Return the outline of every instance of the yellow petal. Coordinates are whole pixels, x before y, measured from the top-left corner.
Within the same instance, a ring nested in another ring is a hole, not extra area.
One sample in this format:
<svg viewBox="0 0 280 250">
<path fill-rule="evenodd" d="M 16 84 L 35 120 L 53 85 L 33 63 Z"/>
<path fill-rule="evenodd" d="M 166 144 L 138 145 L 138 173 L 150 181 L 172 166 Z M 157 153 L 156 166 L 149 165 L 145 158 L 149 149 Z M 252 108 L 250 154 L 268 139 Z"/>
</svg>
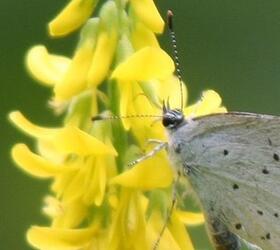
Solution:
<svg viewBox="0 0 280 250">
<path fill-rule="evenodd" d="M 161 213 L 156 210 L 155 209 L 149 218 L 147 228 L 147 237 L 150 243 L 152 249 L 159 236 L 160 230 L 161 232 L 163 225 L 167 222 L 163 219 Z M 166 228 L 160 240 L 158 249 L 161 250 L 171 250 L 169 249 L 176 250 L 182 250 L 172 236 L 168 228 Z"/>
<path fill-rule="evenodd" d="M 48 216 L 53 219 L 54 218 L 64 213 L 63 209 L 64 210 L 62 203 L 56 198 L 50 195 L 47 195 L 44 199 L 44 205 L 42 209 L 43 213 L 47 215 Z"/>
<path fill-rule="evenodd" d="M 165 141 L 166 139 L 163 127 L 160 122 L 160 118 L 149 118 L 144 118 L 126 119 L 122 119 L 129 124 L 134 135 L 137 139 L 138 143 L 140 144 L 142 148 L 146 148 L 147 146 L 146 144 L 148 139 L 155 138 Z M 147 94 L 150 90 L 144 91 L 145 95 L 143 95 L 143 84 L 139 84 L 134 82 L 129 85 L 131 87 L 131 91 L 127 94 L 131 96 L 130 98 L 129 105 L 126 106 L 126 111 L 128 115 L 150 114 L 161 115 L 162 111 L 154 106 L 151 101 L 151 96 L 155 95 L 157 97 L 153 87 L 149 94 L 151 95 Z M 121 90 L 121 98 L 123 97 L 124 87 Z M 146 84 L 152 87 L 151 80 Z M 120 87 L 123 83 L 119 83 Z M 161 107 L 162 103 L 158 106 Z M 158 85 L 162 85 L 159 82 Z"/>
<path fill-rule="evenodd" d="M 54 90 L 55 95 L 55 99 L 60 101 L 63 100 L 67 100 L 78 94 L 82 91 L 86 89 L 87 85 L 86 82 L 86 78 L 91 62 L 93 54 L 93 44 L 89 39 L 80 46 L 76 52 L 68 69 L 61 81 L 56 84 Z"/>
<path fill-rule="evenodd" d="M 187 107 L 184 111 L 185 114 L 188 115 L 201 116 L 213 113 L 220 113 L 227 110 L 225 108 L 220 106 L 222 101 L 221 98 L 218 93 L 212 90 L 207 90 L 209 91 L 204 91 L 200 100 L 196 103 L 192 105 Z"/>
<path fill-rule="evenodd" d="M 48 86 L 52 86 L 62 78 L 66 71 L 69 66 L 71 60 L 67 57 L 49 54 L 46 48 L 42 45 L 38 45 L 31 48 L 28 52 L 26 58 L 26 65 L 29 71 L 34 78 L 38 80 L 44 84 Z"/>
<path fill-rule="evenodd" d="M 142 206 L 141 196 L 136 192 L 127 189 L 123 189 L 120 198 L 119 206 L 113 218 L 112 217 L 111 235 L 108 249 L 113 250 L 125 249 L 142 250 L 149 250 L 147 242 L 146 233 L 145 213 Z"/>
<path fill-rule="evenodd" d="M 176 215 L 178 216 L 179 220 L 183 222 L 185 224 L 189 226 L 203 224 L 205 220 L 203 214 L 201 213 L 185 212 L 187 211 L 176 210 Z"/>
<path fill-rule="evenodd" d="M 166 187 L 170 185 L 173 179 L 173 173 L 171 168 L 169 165 L 164 152 L 161 152 L 153 157 L 138 164 L 129 170 L 111 179 L 111 184 L 118 184 L 126 187 L 147 190 L 157 188 L 161 188 Z"/>
<path fill-rule="evenodd" d="M 49 32 L 51 36 L 62 36 L 67 34 L 73 31 L 78 28 L 88 19 L 91 14 L 92 13 L 97 1 L 95 0 L 73 0 L 68 3 L 68 4 L 49 24 Z"/>
<path fill-rule="evenodd" d="M 162 33 L 163 31 L 164 26 L 164 22 L 159 13 L 153 1 L 154 0 L 130 0 L 132 7 L 136 14 L 139 19 L 150 29 L 154 32 L 157 33 Z"/>
<path fill-rule="evenodd" d="M 220 107 L 219 107 L 216 109 L 215 109 L 214 113 L 224 113 L 228 112 L 226 107 L 222 106 Z"/>
<path fill-rule="evenodd" d="M 201 102 L 198 112 L 201 113 L 207 113 L 211 112 L 211 111 L 216 109 L 220 106 L 222 101 L 221 98 L 218 93 L 212 90 L 207 90 L 209 91 L 204 91 L 202 95 Z"/>
<path fill-rule="evenodd" d="M 107 154 L 116 156 L 117 153 L 112 145 L 106 145 L 102 142 L 92 136 L 81 130 L 75 127 L 67 126 L 57 132 L 52 138 L 53 141 L 57 149 L 65 153 L 74 153 L 82 156 L 91 155 L 91 154 L 96 155 L 105 155 Z"/>
<path fill-rule="evenodd" d="M 60 214 L 56 216 L 52 222 L 52 226 L 54 227 L 65 228 L 74 228 L 80 225 L 80 224 L 85 218 L 87 214 L 88 210 L 88 206 L 85 205 L 81 200 L 77 199 L 75 201 L 68 203 L 63 202 L 61 205 L 62 207 L 62 211 Z"/>
<path fill-rule="evenodd" d="M 102 204 L 105 193 L 106 183 L 107 180 L 106 175 L 106 160 L 101 157 L 96 157 L 94 164 L 92 168 L 93 174 L 90 176 L 91 178 L 88 183 L 89 185 L 85 193 L 84 194 L 83 201 L 88 205 L 92 205 L 90 204 L 95 203 L 96 206 L 100 206 Z"/>
<path fill-rule="evenodd" d="M 75 250 L 80 249 L 86 246 L 97 232 L 97 228 L 75 229 L 65 229 L 45 227 L 33 226 L 27 231 L 27 239 L 30 244 L 34 247 L 42 249 L 68 250 Z"/>
<path fill-rule="evenodd" d="M 36 125 L 32 123 L 28 120 L 18 111 L 14 111 L 9 114 L 9 119 L 19 128 L 24 132 L 29 135 L 38 138 L 47 137 L 52 134 L 57 130 L 55 129 L 53 129 L 41 127 Z"/>
<path fill-rule="evenodd" d="M 186 233 L 186 230 L 184 225 L 178 218 L 176 214 L 177 213 L 173 213 L 171 217 L 171 222 L 168 224 L 168 228 L 176 241 L 182 250 L 194 250 L 194 248 L 192 244 L 192 242 L 188 233 Z"/>
<path fill-rule="evenodd" d="M 59 190 L 63 195 L 63 201 L 68 203 L 72 203 L 74 201 L 78 199 L 80 200 L 80 199 L 86 190 L 86 187 L 84 181 L 86 177 L 87 168 L 86 170 L 85 166 L 86 167 L 83 163 L 83 165 L 80 165 L 80 169 L 77 171 L 75 173 L 70 180 L 67 175 L 62 176 L 68 179 L 68 184 L 64 187 L 64 189 Z"/>
<path fill-rule="evenodd" d="M 120 94 L 120 115 L 125 117 L 125 116 L 129 114 L 127 113 L 129 105 L 131 102 L 131 84 L 133 84 L 132 82 L 128 82 L 122 81 L 123 82 L 119 82 Z M 131 125 L 129 119 L 122 119 L 122 123 L 125 129 L 128 131 Z"/>
<path fill-rule="evenodd" d="M 111 77 L 121 80 L 126 80 L 143 81 L 155 79 L 163 79 L 171 75 L 174 70 L 174 64 L 172 60 L 168 54 L 160 48 L 150 47 L 146 47 L 136 52 L 129 57 L 123 62 L 119 64 L 113 72 Z"/>
<path fill-rule="evenodd" d="M 57 151 L 52 143 L 46 140 L 41 140 L 40 138 L 37 142 L 37 146 L 36 150 L 38 153 L 39 154 L 46 159 L 58 164 L 61 163 L 65 162 L 67 156 L 61 154 Z"/>
<path fill-rule="evenodd" d="M 70 170 L 61 165 L 55 164 L 31 152 L 25 144 L 17 144 L 13 147 L 12 152 L 12 157 L 17 164 L 19 166 L 26 172 L 34 176 L 41 178 L 45 178 L 52 177 L 64 171 Z"/>
<path fill-rule="evenodd" d="M 133 47 L 137 50 L 141 49 L 148 46 L 155 47 L 159 47 L 159 45 L 156 37 L 154 33 L 149 29 L 139 22 L 135 22 L 135 26 L 132 32 L 131 36 Z"/>
<path fill-rule="evenodd" d="M 87 77 L 87 83 L 88 87 L 100 85 L 107 75 L 112 62 L 116 46 L 117 35 L 114 33 L 110 34 L 104 31 L 98 35 L 98 39 L 92 60 Z"/>
<path fill-rule="evenodd" d="M 76 127 L 71 126 L 67 126 L 62 128 L 46 128 L 37 126 L 33 124 L 29 121 L 18 111 L 14 111 L 9 114 L 9 117 L 15 125 L 28 134 L 34 137 L 46 140 L 52 143 L 53 147 L 60 152 L 66 154 L 70 154 L 72 153 L 84 156 L 92 154 L 103 155 L 109 154 L 115 156 L 118 154 L 115 150 L 112 145 L 106 145 L 102 142 L 92 136 L 81 130 Z"/>
<path fill-rule="evenodd" d="M 72 172 L 66 172 L 65 174 L 57 176 L 54 180 L 51 186 L 51 190 L 55 193 L 56 193 L 58 197 L 61 197 L 66 191 L 70 184 L 76 176 L 78 171 L 74 171 Z M 82 162 L 81 161 L 82 157 L 79 158 L 81 159 L 77 159 L 77 162 L 81 164 L 76 166 L 80 168 L 82 167 L 80 166 L 84 163 Z M 76 164 L 76 161 L 75 162 Z"/>
<path fill-rule="evenodd" d="M 179 79 L 175 76 L 171 75 L 163 81 L 150 81 L 151 92 L 153 92 L 153 95 L 156 95 L 158 100 L 161 102 L 157 104 L 161 106 L 163 101 L 167 101 L 168 99 L 171 108 L 181 108 L 181 101 L 183 105 L 184 108 L 187 101 L 187 98 L 188 94 L 186 85 L 182 82 L 182 88 L 183 100 L 181 100 L 181 91 Z"/>
</svg>

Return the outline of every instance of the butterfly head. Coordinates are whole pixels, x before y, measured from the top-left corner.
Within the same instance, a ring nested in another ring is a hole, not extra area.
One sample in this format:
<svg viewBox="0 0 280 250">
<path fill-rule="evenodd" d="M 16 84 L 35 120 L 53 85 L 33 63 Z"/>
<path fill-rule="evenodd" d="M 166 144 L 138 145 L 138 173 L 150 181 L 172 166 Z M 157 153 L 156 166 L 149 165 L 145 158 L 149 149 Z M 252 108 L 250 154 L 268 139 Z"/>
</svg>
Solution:
<svg viewBox="0 0 280 250">
<path fill-rule="evenodd" d="M 164 127 L 170 130 L 173 130 L 177 128 L 183 124 L 185 120 L 182 110 L 176 109 L 170 109 L 168 102 L 167 103 L 167 107 L 164 102 L 163 105 L 163 110 L 162 123 Z"/>
</svg>

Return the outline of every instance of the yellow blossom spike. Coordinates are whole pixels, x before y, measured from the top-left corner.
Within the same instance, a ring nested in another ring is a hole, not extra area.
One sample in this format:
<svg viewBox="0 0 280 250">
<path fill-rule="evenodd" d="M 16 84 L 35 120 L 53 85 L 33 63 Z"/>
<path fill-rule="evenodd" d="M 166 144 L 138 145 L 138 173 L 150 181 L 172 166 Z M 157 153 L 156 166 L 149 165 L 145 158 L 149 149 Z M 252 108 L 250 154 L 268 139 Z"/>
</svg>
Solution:
<svg viewBox="0 0 280 250">
<path fill-rule="evenodd" d="M 28 52 L 26 58 L 26 64 L 27 68 L 33 77 L 39 81 L 43 84 L 47 86 L 52 86 L 56 83 L 61 80 L 67 69 L 71 61 L 69 58 L 62 56 L 49 54 L 44 45 L 38 45 L 31 48 Z"/>
<path fill-rule="evenodd" d="M 131 5 L 135 13 L 140 20 L 150 29 L 154 32 L 157 33 L 162 33 L 164 28 L 164 22 L 159 13 L 155 5 L 153 0 L 130 0 Z"/>
<path fill-rule="evenodd" d="M 203 214 L 201 213 L 196 213 L 179 210 L 176 210 L 176 213 L 180 221 L 184 223 L 185 225 L 189 226 L 198 225 L 204 223 L 205 220 Z"/>
<path fill-rule="evenodd" d="M 119 64 L 113 72 L 111 77 L 121 80 L 132 81 L 132 80 L 137 81 L 143 81 L 155 79 L 163 79 L 171 75 L 174 70 L 174 63 L 170 56 L 166 52 L 159 48 L 151 47 L 146 47 L 136 52 L 129 57 L 123 62 Z"/>
<path fill-rule="evenodd" d="M 136 21 L 134 25 L 135 25 L 134 29 L 132 31 L 131 38 L 134 49 L 137 50 L 141 49 L 148 46 L 153 47 L 160 47 L 155 35 L 153 32 L 140 22 L 138 22 Z"/>
<path fill-rule="evenodd" d="M 118 184 L 125 187 L 141 189 L 146 190 L 157 188 L 161 188 L 166 187 L 170 185 L 173 179 L 173 173 L 163 152 L 161 152 L 152 158 L 144 161 L 138 164 L 129 170 L 111 179 L 110 184 Z"/>
<path fill-rule="evenodd" d="M 26 57 L 26 65 L 33 77 L 54 90 L 50 105 L 55 114 L 65 114 L 61 127 L 38 126 L 30 121 L 17 111 L 10 113 L 9 118 L 14 124 L 33 139 L 37 150 L 33 152 L 24 144 L 16 144 L 11 151 L 13 160 L 26 172 L 40 178 L 50 178 L 50 194 L 46 199 L 42 210 L 50 220 L 47 227 L 33 226 L 27 231 L 27 240 L 34 248 L 48 250 L 121 250 L 149 250 L 153 248 L 165 221 L 164 215 L 168 208 L 168 194 L 164 191 L 154 191 L 148 197 L 145 191 L 157 188 L 169 188 L 173 180 L 173 171 L 168 162 L 166 152 L 161 151 L 151 158 L 141 162 L 132 168 L 128 168 L 127 163 L 139 156 L 144 148 L 148 153 L 153 144 L 147 145 L 147 139 L 151 138 L 166 141 L 166 135 L 160 122 L 162 101 L 169 99 L 172 108 L 179 108 L 187 102 L 187 89 L 183 88 L 183 100 L 180 100 L 180 90 L 177 77 L 173 76 L 175 66 L 171 57 L 160 48 L 155 34 L 163 31 L 164 23 L 155 5 L 153 0 L 107 0 L 98 7 L 99 12 L 97 17 L 89 18 L 99 0 L 68 0 L 68 5 L 47 25 L 51 36 L 57 37 L 66 35 L 82 26 L 79 42 L 71 58 L 49 53 L 45 46 L 37 45 L 30 49 Z M 162 236 L 158 250 L 194 250 L 184 226 L 202 223 L 203 217 L 199 214 L 177 211 L 175 207 L 171 220 Z M 203 100 L 183 111 L 195 115 L 226 111 L 216 92 L 204 92 Z M 90 117 L 110 113 L 122 116 L 152 115 L 143 119 L 122 119 L 123 126 L 111 126 L 111 122 L 93 121 Z"/>
<path fill-rule="evenodd" d="M 27 239 L 30 244 L 34 247 L 41 249 L 69 250 L 73 250 L 80 249 L 86 246 L 90 241 L 94 235 L 98 232 L 97 228 L 74 229 L 52 228 L 48 227 L 32 226 L 27 233 Z"/>
<path fill-rule="evenodd" d="M 117 42 L 117 35 L 118 34 L 114 33 L 109 34 L 108 32 L 104 31 L 103 31 L 99 34 L 97 43 L 92 60 L 91 65 L 90 65 L 87 77 L 87 86 L 89 87 L 94 86 L 98 86 L 104 80 L 108 73 L 114 54 Z"/>
<path fill-rule="evenodd" d="M 12 157 L 17 164 L 19 166 L 26 172 L 30 174 L 39 178 L 47 178 L 52 177 L 64 171 L 68 171 L 74 168 L 66 168 L 65 166 L 56 164 L 41 157 L 31 152 L 28 147 L 24 144 L 17 144 L 13 147 L 12 152 Z"/>
<path fill-rule="evenodd" d="M 53 36 L 61 36 L 66 35 L 80 27 L 89 17 L 93 11 L 94 7 L 96 6 L 97 0 L 71 0 L 65 8 L 50 22 L 48 26 L 50 35 Z"/>
</svg>

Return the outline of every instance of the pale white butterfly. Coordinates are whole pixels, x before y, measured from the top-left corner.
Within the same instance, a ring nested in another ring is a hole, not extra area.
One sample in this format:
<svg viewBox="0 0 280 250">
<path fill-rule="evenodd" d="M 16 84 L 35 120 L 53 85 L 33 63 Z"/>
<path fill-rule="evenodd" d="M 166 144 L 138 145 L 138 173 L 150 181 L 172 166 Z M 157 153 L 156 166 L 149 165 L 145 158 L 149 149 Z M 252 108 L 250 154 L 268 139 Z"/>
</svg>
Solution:
<svg viewBox="0 0 280 250">
<path fill-rule="evenodd" d="M 274 116 L 245 113 L 235 113 L 215 114 L 197 118 L 189 121 L 185 119 L 181 111 L 166 109 L 163 115 L 163 124 L 167 129 L 169 138 L 168 145 L 168 152 L 172 163 L 178 171 L 187 177 L 197 196 L 205 213 L 210 232 L 217 249 L 240 249 L 240 238 L 265 250 L 277 250 L 280 246 L 280 144 L 280 137 L 278 133 L 280 129 L 280 118 Z"/>
<path fill-rule="evenodd" d="M 184 118 L 182 110 L 169 108 L 164 106 L 162 122 L 168 133 L 168 143 L 167 147 L 171 162 L 179 173 L 187 178 L 197 196 L 206 217 L 208 228 L 217 250 L 236 250 L 241 249 L 241 241 L 246 242 L 249 249 L 280 250 L 280 117 L 274 116 L 249 113 L 234 112 L 219 114 L 213 114 L 188 120 Z M 178 78 L 182 84 L 177 54 L 175 36 L 172 26 L 172 12 L 168 12 L 169 26 L 174 47 Z"/>
</svg>

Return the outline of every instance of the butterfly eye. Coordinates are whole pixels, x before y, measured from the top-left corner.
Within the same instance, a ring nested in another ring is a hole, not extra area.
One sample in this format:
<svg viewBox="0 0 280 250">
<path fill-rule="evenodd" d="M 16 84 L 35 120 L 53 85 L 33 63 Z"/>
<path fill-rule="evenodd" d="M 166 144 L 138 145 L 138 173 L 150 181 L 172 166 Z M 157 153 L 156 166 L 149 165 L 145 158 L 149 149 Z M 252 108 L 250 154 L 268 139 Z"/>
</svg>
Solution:
<svg viewBox="0 0 280 250">
<path fill-rule="evenodd" d="M 179 110 L 175 110 L 177 109 L 173 110 L 166 110 L 163 115 L 162 122 L 163 126 L 171 129 L 175 128 L 184 121 L 184 117 L 183 113 Z"/>
</svg>

